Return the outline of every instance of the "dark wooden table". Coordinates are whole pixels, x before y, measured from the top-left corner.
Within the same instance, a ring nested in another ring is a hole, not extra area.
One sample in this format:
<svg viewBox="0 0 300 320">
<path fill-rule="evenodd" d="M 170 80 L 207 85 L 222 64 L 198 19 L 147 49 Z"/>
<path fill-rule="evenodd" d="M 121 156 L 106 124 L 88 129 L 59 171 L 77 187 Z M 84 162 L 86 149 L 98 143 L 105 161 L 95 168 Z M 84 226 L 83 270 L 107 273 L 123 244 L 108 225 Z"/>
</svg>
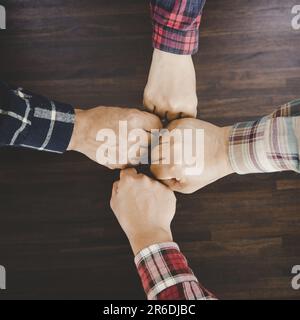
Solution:
<svg viewBox="0 0 300 320">
<path fill-rule="evenodd" d="M 119 172 L 112 172 L 90 161 L 80 154 L 68 153 L 62 156 L 31 151 L 2 149 L 0 153 L 0 263 L 7 268 L 7 290 L 2 298 L 47 298 L 140 299 L 144 298 L 127 241 L 109 207 L 112 182 L 117 178 Z M 6 4 L 8 19 L 8 30 L 0 32 L 0 78 L 48 96 L 85 108 L 101 105 L 140 107 L 151 58 L 151 23 L 149 17 L 148 1 L 132 0 L 63 0 L 8 0 Z M 300 178 L 294 173 L 243 176 L 233 175 L 192 195 L 179 197 L 177 215 L 173 225 L 175 237 L 202 283 L 222 298 L 284 298 L 300 299 L 300 292 L 291 288 L 291 267 L 300 262 Z M 201 28 L 200 51 L 194 58 L 198 79 L 199 117 L 219 125 L 228 125 L 238 121 L 257 118 L 270 112 L 278 105 L 300 96 L 300 31 L 294 31 L 291 26 L 293 0 L 227 0 L 207 0 Z"/>
</svg>

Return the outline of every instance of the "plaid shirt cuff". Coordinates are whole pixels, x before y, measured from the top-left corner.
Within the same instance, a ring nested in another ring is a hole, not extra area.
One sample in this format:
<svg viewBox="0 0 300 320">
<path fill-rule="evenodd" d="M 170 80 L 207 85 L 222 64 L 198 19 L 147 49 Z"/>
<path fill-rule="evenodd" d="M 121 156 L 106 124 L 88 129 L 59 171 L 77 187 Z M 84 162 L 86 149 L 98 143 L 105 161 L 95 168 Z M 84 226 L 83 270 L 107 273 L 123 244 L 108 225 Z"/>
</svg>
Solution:
<svg viewBox="0 0 300 320">
<path fill-rule="evenodd" d="M 142 250 L 135 258 L 135 263 L 141 279 L 144 289 L 149 300 L 184 300 L 207 299 L 214 299 L 212 295 L 205 289 L 201 287 L 197 279 L 188 265 L 187 261 L 180 251 L 178 245 L 172 242 L 170 243 L 166 243 L 156 244 Z"/>
<path fill-rule="evenodd" d="M 300 100 L 296 100 L 288 103 L 282 106 L 270 115 L 262 118 L 256 121 L 244 122 L 235 124 L 232 129 L 229 141 L 229 156 L 232 167 L 236 173 L 241 174 L 271 172 L 290 170 L 300 172 L 299 158 L 300 132 Z"/>
<path fill-rule="evenodd" d="M 31 148 L 42 151 L 47 151 L 61 153 L 65 152 L 69 144 L 72 135 L 75 117 L 74 112 L 74 108 L 70 105 L 50 100 L 42 96 L 37 95 L 19 88 L 10 87 L 0 81 L 0 99 L 1 103 L 0 110 L 0 146 L 10 146 Z"/>
<path fill-rule="evenodd" d="M 153 44 L 154 48 L 171 53 L 177 54 L 188 55 L 194 54 L 198 51 L 199 29 L 202 11 L 206 0 L 189 0 L 185 1 L 169 0 L 151 0 L 151 13 L 153 24 Z"/>
</svg>

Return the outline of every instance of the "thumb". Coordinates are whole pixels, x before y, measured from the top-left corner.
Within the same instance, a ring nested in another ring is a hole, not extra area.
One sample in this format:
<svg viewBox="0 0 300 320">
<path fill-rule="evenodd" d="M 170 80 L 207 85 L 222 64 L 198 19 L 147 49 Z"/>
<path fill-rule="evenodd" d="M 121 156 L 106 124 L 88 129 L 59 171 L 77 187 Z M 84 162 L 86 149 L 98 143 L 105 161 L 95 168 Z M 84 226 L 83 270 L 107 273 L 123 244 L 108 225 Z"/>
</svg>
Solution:
<svg viewBox="0 0 300 320">
<path fill-rule="evenodd" d="M 150 168 L 151 171 L 158 180 L 174 180 L 172 179 L 179 181 L 184 177 L 183 170 L 182 166 L 167 164 L 152 164 Z"/>
<path fill-rule="evenodd" d="M 132 168 L 127 168 L 129 169 L 124 169 L 120 171 L 120 179 L 122 179 L 126 177 L 127 176 L 133 176 L 133 177 L 137 175 L 137 173 L 136 169 Z"/>
</svg>

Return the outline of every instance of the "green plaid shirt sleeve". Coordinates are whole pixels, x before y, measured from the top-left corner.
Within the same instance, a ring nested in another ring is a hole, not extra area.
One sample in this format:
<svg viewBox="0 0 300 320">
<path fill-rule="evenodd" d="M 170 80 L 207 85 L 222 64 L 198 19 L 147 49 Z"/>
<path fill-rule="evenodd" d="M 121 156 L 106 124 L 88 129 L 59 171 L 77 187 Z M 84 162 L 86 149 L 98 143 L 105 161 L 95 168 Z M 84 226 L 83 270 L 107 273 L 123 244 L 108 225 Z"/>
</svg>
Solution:
<svg viewBox="0 0 300 320">
<path fill-rule="evenodd" d="M 232 167 L 236 173 L 241 174 L 269 172 L 273 172 L 291 170 L 300 173 L 300 164 L 299 160 L 300 154 L 300 100 L 296 100 L 283 105 L 271 114 L 255 121 L 237 123 L 233 126 L 229 141 L 229 156 Z"/>
</svg>

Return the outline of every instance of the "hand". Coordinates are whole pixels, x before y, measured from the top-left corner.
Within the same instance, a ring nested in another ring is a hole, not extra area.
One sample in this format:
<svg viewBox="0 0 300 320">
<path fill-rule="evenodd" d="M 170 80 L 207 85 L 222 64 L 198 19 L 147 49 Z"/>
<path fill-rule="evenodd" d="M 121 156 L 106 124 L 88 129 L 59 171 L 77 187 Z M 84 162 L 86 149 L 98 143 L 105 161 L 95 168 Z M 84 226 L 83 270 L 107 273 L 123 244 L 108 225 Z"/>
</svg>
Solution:
<svg viewBox="0 0 300 320">
<path fill-rule="evenodd" d="M 122 168 L 126 167 L 129 163 L 128 158 L 126 164 L 114 163 L 104 163 L 103 160 L 97 157 L 97 149 L 105 142 L 98 141 L 96 139 L 98 132 L 102 129 L 112 129 L 116 136 L 116 142 L 112 145 L 109 146 L 110 150 L 118 155 L 119 144 L 123 142 L 123 137 L 119 138 L 119 121 L 127 121 L 128 128 L 128 132 L 133 129 L 141 129 L 145 131 L 145 141 L 142 141 L 143 147 L 139 155 L 141 158 L 144 152 L 148 152 L 148 146 L 150 139 L 150 135 L 149 131 L 152 129 L 160 129 L 162 126 L 160 119 L 155 115 L 135 109 L 112 107 L 99 107 L 88 110 L 75 109 L 75 123 L 72 137 L 68 149 L 80 152 L 84 154 L 91 159 L 111 169 Z M 132 145 L 134 142 L 128 142 L 128 151 Z M 125 140 L 128 137 L 124 137 Z"/>
<path fill-rule="evenodd" d="M 181 147 L 178 143 L 174 143 L 174 140 L 171 140 L 171 144 L 164 145 L 167 152 L 170 152 L 171 158 L 170 164 L 165 164 L 159 163 L 151 165 L 151 170 L 157 179 L 161 181 L 175 191 L 183 193 L 192 193 L 201 188 L 229 174 L 233 173 L 229 160 L 228 151 L 228 146 L 230 130 L 230 127 L 221 128 L 200 120 L 192 119 L 182 119 L 174 121 L 169 124 L 168 129 L 170 131 L 177 129 L 181 130 L 186 129 L 192 129 L 194 133 L 196 129 L 204 129 L 204 169 L 200 175 L 186 175 L 186 168 L 190 167 L 183 161 L 181 165 L 174 164 L 173 156 L 177 148 Z M 157 145 L 152 152 L 152 163 L 162 158 L 162 145 Z M 195 137 L 193 137 L 193 148 L 193 152 L 196 150 Z"/>
<path fill-rule="evenodd" d="M 168 120 L 172 120 L 183 117 L 196 117 L 197 113 L 197 106 L 198 102 L 196 92 L 196 77 L 192 57 L 188 55 L 178 55 L 169 53 L 154 49 L 152 63 L 146 87 L 144 93 L 144 104 L 147 109 L 157 114 L 162 118 L 167 117 Z"/>
<path fill-rule="evenodd" d="M 120 180 L 114 183 L 111 200 L 111 207 L 122 228 L 126 234 L 130 242 L 132 248 L 135 255 L 143 249 L 153 244 L 172 241 L 172 234 L 170 228 L 171 222 L 175 214 L 176 206 L 176 199 L 174 194 L 169 188 L 158 182 L 142 174 L 137 174 L 136 169 L 127 169 L 121 171 Z"/>
</svg>

